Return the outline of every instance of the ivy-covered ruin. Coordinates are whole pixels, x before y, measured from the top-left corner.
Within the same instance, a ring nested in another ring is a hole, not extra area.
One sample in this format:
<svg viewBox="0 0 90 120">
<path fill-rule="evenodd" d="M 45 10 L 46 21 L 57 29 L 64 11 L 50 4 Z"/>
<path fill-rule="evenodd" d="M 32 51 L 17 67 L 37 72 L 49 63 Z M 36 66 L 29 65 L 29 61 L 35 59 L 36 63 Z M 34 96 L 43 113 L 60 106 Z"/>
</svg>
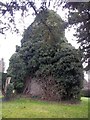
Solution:
<svg viewBox="0 0 90 120">
<path fill-rule="evenodd" d="M 60 16 L 53 11 L 51 10 L 44 10 L 46 11 L 41 11 L 36 17 L 34 21 L 25 31 L 23 35 L 23 39 L 21 41 L 21 46 L 16 46 L 16 52 L 11 56 L 8 70 L 8 74 L 12 77 L 12 81 L 17 92 L 27 94 L 31 96 L 31 81 L 34 80 L 40 85 L 43 91 L 43 92 L 40 97 L 43 99 L 52 100 L 69 100 L 74 99 L 80 100 L 80 94 L 82 86 L 83 78 L 83 68 L 81 62 L 82 55 L 81 54 L 79 50 L 74 48 L 66 39 L 65 36 L 65 26 L 64 22 L 60 17 Z"/>
</svg>

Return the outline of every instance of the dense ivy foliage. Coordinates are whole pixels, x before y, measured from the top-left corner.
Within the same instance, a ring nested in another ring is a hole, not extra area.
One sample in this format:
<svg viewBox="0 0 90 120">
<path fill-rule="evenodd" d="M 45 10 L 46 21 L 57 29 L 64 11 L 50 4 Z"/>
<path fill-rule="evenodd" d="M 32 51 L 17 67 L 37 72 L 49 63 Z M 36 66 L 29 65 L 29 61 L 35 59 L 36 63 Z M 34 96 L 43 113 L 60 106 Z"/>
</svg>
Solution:
<svg viewBox="0 0 90 120">
<path fill-rule="evenodd" d="M 46 11 L 40 12 L 37 16 L 34 21 L 25 31 L 23 35 L 23 39 L 21 41 L 21 47 L 17 46 L 16 53 L 12 55 L 9 66 L 8 71 L 8 75 L 9 73 L 12 77 L 12 80 L 14 83 L 15 88 L 18 90 L 22 89 L 22 91 L 25 86 L 26 77 L 27 79 L 30 75 L 31 78 L 37 77 L 40 81 L 39 82 L 45 84 L 42 86 L 49 86 L 46 84 L 46 80 L 49 85 L 48 80 L 49 82 L 48 77 L 51 76 L 55 81 L 53 87 L 55 84 L 58 88 L 56 92 L 59 94 L 60 98 L 65 100 L 68 99 L 80 99 L 80 91 L 82 87 L 83 73 L 83 71 L 81 61 L 81 54 L 78 49 L 77 51 L 71 44 L 70 45 L 67 41 L 65 37 L 64 30 L 64 23 L 61 19 L 55 12 L 46 10 L 48 11 Z M 40 17 L 42 14 L 42 18 Z M 55 87 L 52 88 L 55 89 Z M 44 21 L 44 25 L 43 23 Z M 47 28 L 48 26 L 48 30 Z"/>
<path fill-rule="evenodd" d="M 22 92 L 22 90 L 24 86 L 24 81 L 23 81 L 26 74 L 26 71 L 25 64 L 22 59 L 21 59 L 19 54 L 17 53 L 16 53 L 12 55 L 10 61 L 9 68 L 8 69 L 8 73 L 12 78 L 11 82 L 14 82 L 15 90 L 16 88 L 18 92 Z"/>
</svg>

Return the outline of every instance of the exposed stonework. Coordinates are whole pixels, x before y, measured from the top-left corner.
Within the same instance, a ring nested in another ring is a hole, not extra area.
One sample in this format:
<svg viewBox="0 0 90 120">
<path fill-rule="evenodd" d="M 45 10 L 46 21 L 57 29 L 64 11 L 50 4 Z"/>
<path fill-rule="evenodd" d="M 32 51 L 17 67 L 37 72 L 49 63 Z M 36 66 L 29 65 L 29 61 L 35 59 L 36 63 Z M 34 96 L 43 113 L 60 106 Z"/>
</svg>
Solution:
<svg viewBox="0 0 90 120">
<path fill-rule="evenodd" d="M 37 82 L 35 81 L 37 80 L 32 80 L 31 83 L 31 91 L 30 92 L 31 96 L 40 96 L 38 97 L 42 96 L 43 90 L 39 83 Z"/>
<path fill-rule="evenodd" d="M 55 83 L 55 80 L 53 79 L 54 78 L 49 76 L 46 81 L 45 79 L 42 83 L 41 81 L 41 78 L 38 79 L 34 78 L 29 78 L 31 77 L 27 78 L 26 83 L 26 85 L 24 86 L 26 86 L 23 92 L 23 94 L 30 96 L 32 98 L 38 98 L 46 100 L 53 100 L 54 101 L 62 99 L 61 98 L 58 92 L 58 87 Z"/>
<path fill-rule="evenodd" d="M 36 96 L 41 97 L 43 93 L 43 90 L 41 86 L 37 81 L 38 80 L 34 78 L 32 79 L 33 78 L 28 78 L 26 81 L 26 83 L 25 88 L 23 92 L 24 94 L 28 94 L 32 97 Z"/>
</svg>

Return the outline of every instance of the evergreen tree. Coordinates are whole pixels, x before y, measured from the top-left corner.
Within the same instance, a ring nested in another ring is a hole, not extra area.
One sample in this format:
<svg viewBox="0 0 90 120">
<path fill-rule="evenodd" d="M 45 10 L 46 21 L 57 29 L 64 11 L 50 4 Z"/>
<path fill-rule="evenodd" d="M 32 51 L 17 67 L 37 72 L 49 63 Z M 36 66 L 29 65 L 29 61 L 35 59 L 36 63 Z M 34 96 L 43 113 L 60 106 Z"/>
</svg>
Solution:
<svg viewBox="0 0 90 120">
<path fill-rule="evenodd" d="M 77 29 L 77 33 L 74 35 L 79 39 L 77 40 L 79 44 L 80 42 L 80 49 L 82 50 L 83 54 L 83 62 L 84 62 L 88 63 L 87 70 L 90 69 L 90 2 L 73 2 L 75 3 L 69 2 L 71 3 L 67 3 L 65 6 L 67 9 L 68 7 L 70 11 L 69 13 L 68 22 L 69 20 L 69 25 L 79 25 L 79 27 Z"/>
</svg>

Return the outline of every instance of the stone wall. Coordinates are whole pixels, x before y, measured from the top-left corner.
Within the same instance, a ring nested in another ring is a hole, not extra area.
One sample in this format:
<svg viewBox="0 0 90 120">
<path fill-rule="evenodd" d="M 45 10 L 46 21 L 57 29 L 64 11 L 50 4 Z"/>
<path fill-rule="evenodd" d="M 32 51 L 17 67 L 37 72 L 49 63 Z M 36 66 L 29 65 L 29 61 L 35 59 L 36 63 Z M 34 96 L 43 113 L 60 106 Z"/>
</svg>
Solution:
<svg viewBox="0 0 90 120">
<path fill-rule="evenodd" d="M 38 78 L 40 79 L 28 77 L 26 81 L 25 90 L 24 88 L 23 94 L 25 94 L 31 97 L 32 98 L 39 98 L 45 100 L 60 101 L 61 99 L 61 95 L 59 94 L 58 87 L 59 84 L 56 84 L 56 82 L 53 77 L 50 76 L 46 79 L 42 80 L 40 80 L 44 78 Z"/>
<path fill-rule="evenodd" d="M 31 96 L 36 96 L 41 97 L 43 93 L 43 90 L 40 84 L 34 79 L 34 81 L 32 78 L 31 83 L 31 88 L 30 92 Z"/>
</svg>

